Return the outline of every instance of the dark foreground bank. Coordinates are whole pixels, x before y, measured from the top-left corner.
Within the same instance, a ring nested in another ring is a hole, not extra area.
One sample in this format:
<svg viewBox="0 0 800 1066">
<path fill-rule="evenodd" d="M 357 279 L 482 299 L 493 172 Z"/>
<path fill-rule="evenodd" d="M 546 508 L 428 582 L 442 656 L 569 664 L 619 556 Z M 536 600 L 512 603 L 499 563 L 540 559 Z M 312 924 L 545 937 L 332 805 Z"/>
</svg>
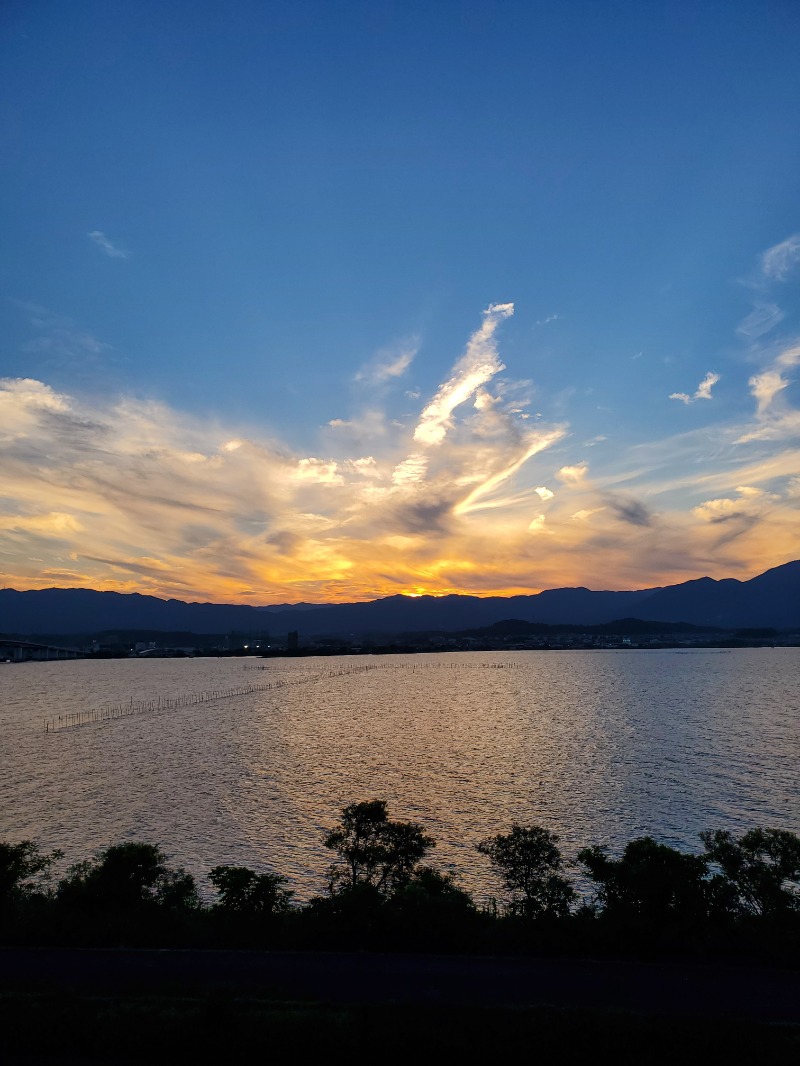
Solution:
<svg viewBox="0 0 800 1066">
<path fill-rule="evenodd" d="M 163 995 L 178 990 L 188 995 L 207 993 L 325 1002 L 340 1005 L 410 1004 L 417 1006 L 541 1006 L 732 1018 L 800 1025 L 800 970 L 745 965 L 627 961 L 600 959 L 551 959 L 345 952 L 271 952 L 257 951 L 41 949 L 0 948 L 0 990 L 42 994 L 109 995 Z"/>
<path fill-rule="evenodd" d="M 741 966 L 380 954 L 141 950 L 7 949 L 0 951 L 0 1051 L 7 1062 L 84 1062 L 241 1061 L 256 1054 L 260 1060 L 324 1054 L 325 1062 L 369 1058 L 388 1062 L 463 1057 L 467 1061 L 523 1052 L 530 1060 L 557 1053 L 560 1062 L 598 1058 L 615 1062 L 710 1061 L 764 1061 L 765 1055 L 795 1059 L 800 1051 L 800 973 Z"/>
</svg>

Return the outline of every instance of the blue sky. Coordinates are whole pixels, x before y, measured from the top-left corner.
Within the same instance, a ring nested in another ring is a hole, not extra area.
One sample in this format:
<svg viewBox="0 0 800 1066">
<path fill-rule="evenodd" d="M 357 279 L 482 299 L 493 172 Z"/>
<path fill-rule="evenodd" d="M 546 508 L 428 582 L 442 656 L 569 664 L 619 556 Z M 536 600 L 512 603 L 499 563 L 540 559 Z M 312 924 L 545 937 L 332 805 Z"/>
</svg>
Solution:
<svg viewBox="0 0 800 1066">
<path fill-rule="evenodd" d="M 797 356 L 800 267 L 800 11 L 794 3 L 343 3 L 11 2 L 0 13 L 3 241 L 0 253 L 0 434 L 7 457 L 0 475 L 0 566 L 5 584 L 26 587 L 67 584 L 252 601 L 359 599 L 389 592 L 516 592 L 563 584 L 638 588 L 699 575 L 746 576 L 800 555 Z"/>
</svg>

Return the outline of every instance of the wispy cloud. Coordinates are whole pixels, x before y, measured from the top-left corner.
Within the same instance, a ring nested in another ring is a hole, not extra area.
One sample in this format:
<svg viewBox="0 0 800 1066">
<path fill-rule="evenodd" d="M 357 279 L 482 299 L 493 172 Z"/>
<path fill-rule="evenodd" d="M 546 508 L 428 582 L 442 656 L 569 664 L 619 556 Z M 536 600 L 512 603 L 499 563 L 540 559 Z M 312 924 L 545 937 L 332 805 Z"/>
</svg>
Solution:
<svg viewBox="0 0 800 1066">
<path fill-rule="evenodd" d="M 776 286 L 787 279 L 800 260 L 800 234 L 794 234 L 761 253 L 754 272 L 742 282 L 751 293 L 753 309 L 739 324 L 736 331 L 743 338 L 755 342 L 775 328 L 785 317 L 785 312 L 775 299 Z"/>
<path fill-rule="evenodd" d="M 708 400 L 712 398 L 711 393 L 712 388 L 720 379 L 720 375 L 713 372 L 708 372 L 698 386 L 695 392 L 691 395 L 685 393 L 677 392 L 670 394 L 669 398 L 680 401 L 687 405 L 694 403 L 695 401 L 703 399 Z"/>
<path fill-rule="evenodd" d="M 494 335 L 500 322 L 514 313 L 513 303 L 493 304 L 485 311 L 483 325 L 471 337 L 464 355 L 454 368 L 451 377 L 440 386 L 435 396 L 423 410 L 414 433 L 414 440 L 427 445 L 437 445 L 443 441 L 451 424 L 450 419 L 455 408 L 467 401 L 478 389 L 505 368 L 497 354 Z"/>
<path fill-rule="evenodd" d="M 83 372 L 94 373 L 101 368 L 107 369 L 109 356 L 113 351 L 112 346 L 100 340 L 90 332 L 80 327 L 69 317 L 57 314 L 36 303 L 20 302 L 16 305 L 24 312 L 34 333 L 31 339 L 21 345 L 21 352 L 35 357 L 41 370 L 68 370 L 74 376 Z"/>
<path fill-rule="evenodd" d="M 751 486 L 738 486 L 736 490 L 737 496 L 706 500 L 693 509 L 693 515 L 701 521 L 718 528 L 719 532 L 715 546 L 719 547 L 729 543 L 747 533 L 769 513 L 775 503 L 780 500 L 780 495 Z"/>
<path fill-rule="evenodd" d="M 793 345 L 781 352 L 767 368 L 749 379 L 750 392 L 756 401 L 755 424 L 739 437 L 739 444 L 753 441 L 797 437 L 800 433 L 800 410 L 791 406 L 783 395 L 793 381 L 784 375 L 784 371 L 800 364 L 800 345 Z"/>
<path fill-rule="evenodd" d="M 783 320 L 785 314 L 776 303 L 759 301 L 753 310 L 737 325 L 737 333 L 748 339 L 754 340 L 760 338 L 770 331 Z"/>
<path fill-rule="evenodd" d="M 394 347 L 381 349 L 372 360 L 356 373 L 355 380 L 372 384 L 380 384 L 401 377 L 407 370 L 412 363 L 419 349 L 420 342 L 418 337 L 413 337 L 399 343 Z"/>
<path fill-rule="evenodd" d="M 331 419 L 327 424 L 328 429 L 333 431 L 331 435 L 346 440 L 359 447 L 369 446 L 369 442 L 385 437 L 389 429 L 384 411 L 377 407 L 371 407 L 363 410 L 355 416 L 349 419 L 338 418 Z"/>
<path fill-rule="evenodd" d="M 779 281 L 785 280 L 790 272 L 800 261 L 800 233 L 791 236 L 765 251 L 761 257 L 761 270 L 765 277 Z"/>
<path fill-rule="evenodd" d="M 113 244 L 103 231 L 99 230 L 94 230 L 87 234 L 88 238 L 110 258 L 126 259 L 129 258 L 129 252 Z"/>
</svg>

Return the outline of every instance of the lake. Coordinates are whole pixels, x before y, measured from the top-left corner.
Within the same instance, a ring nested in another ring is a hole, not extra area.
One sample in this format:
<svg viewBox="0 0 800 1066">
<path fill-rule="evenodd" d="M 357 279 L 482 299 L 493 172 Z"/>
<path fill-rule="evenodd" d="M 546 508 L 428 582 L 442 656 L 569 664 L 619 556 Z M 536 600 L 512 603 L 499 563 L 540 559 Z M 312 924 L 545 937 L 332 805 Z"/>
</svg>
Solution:
<svg viewBox="0 0 800 1066">
<path fill-rule="evenodd" d="M 567 651 L 255 660 L 238 658 L 88 660 L 0 665 L 0 840 L 32 839 L 65 850 L 65 863 L 86 857 L 96 848 L 127 839 L 157 843 L 204 884 L 207 871 L 220 862 L 274 869 L 288 876 L 301 899 L 322 890 L 330 857 L 320 840 L 347 802 L 385 797 L 392 816 L 420 821 L 438 842 L 431 862 L 454 873 L 481 900 L 498 889 L 474 843 L 517 822 L 542 825 L 558 833 L 566 857 L 589 843 L 617 848 L 636 835 L 650 834 L 666 843 L 697 851 L 700 830 L 765 826 L 800 831 L 800 649 L 737 650 Z M 150 700 L 156 707 L 113 720 L 45 733 L 44 718 L 127 704 Z M 237 688 L 248 693 L 177 708 L 158 709 L 158 702 Z"/>
</svg>

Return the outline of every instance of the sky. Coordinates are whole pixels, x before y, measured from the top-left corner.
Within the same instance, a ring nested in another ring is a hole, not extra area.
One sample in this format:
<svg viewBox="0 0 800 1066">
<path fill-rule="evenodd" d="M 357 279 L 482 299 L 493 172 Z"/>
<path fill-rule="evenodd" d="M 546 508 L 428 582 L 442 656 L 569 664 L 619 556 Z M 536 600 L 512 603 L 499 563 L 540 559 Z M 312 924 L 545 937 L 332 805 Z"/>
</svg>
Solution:
<svg viewBox="0 0 800 1066">
<path fill-rule="evenodd" d="M 16 588 L 83 587 L 188 599 L 264 604 L 363 600 L 392 594 L 516 594 L 556 587 L 646 588 L 704 576 L 747 578 L 800 556 L 800 13 L 794 0 L 663 2 L 332 0 L 193 0 L 6 0 L 0 9 L 0 213 L 0 585 Z"/>
</svg>

